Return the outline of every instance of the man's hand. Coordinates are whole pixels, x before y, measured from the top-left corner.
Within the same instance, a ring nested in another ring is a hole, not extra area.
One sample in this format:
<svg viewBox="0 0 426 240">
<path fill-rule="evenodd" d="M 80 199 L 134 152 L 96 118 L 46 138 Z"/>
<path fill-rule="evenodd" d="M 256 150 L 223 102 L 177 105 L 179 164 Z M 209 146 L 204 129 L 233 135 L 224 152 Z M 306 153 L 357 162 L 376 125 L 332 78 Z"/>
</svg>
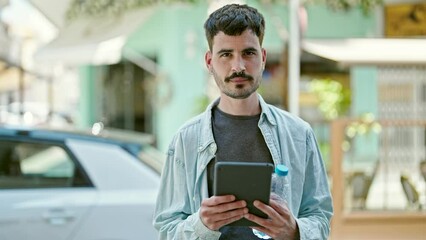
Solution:
<svg viewBox="0 0 426 240">
<path fill-rule="evenodd" d="M 246 202 L 243 200 L 235 201 L 235 196 L 231 195 L 227 195 L 225 196 L 213 196 L 209 198 L 202 201 L 200 209 L 200 217 L 202 221 L 205 226 L 212 230 L 217 230 L 223 226 L 227 224 L 231 223 L 244 217 L 244 215 L 248 213 L 248 209 L 246 207 Z"/>
<path fill-rule="evenodd" d="M 254 206 L 261 210 L 263 212 L 268 215 L 268 220 L 249 213 L 245 215 L 245 218 L 256 223 L 260 225 L 256 227 L 251 227 L 266 234 L 276 240 L 293 239 L 299 239 L 299 230 L 295 219 L 292 215 L 290 211 L 286 202 L 280 199 L 274 198 L 276 197 L 271 197 L 269 206 L 259 201 L 258 200 L 254 201 Z"/>
</svg>

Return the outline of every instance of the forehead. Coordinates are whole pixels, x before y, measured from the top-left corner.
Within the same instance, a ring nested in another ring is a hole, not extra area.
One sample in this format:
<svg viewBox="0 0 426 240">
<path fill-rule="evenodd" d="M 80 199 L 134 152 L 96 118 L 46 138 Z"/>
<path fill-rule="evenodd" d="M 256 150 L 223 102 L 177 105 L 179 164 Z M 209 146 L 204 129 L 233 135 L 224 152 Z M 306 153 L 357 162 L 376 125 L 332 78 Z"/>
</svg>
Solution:
<svg viewBox="0 0 426 240">
<path fill-rule="evenodd" d="M 248 48 L 254 48 L 259 49 L 261 48 L 260 44 L 259 39 L 256 34 L 255 34 L 250 30 L 246 30 L 240 35 L 235 36 L 227 35 L 221 31 L 213 37 L 212 51 L 215 52 L 225 49 L 238 50 Z"/>
</svg>

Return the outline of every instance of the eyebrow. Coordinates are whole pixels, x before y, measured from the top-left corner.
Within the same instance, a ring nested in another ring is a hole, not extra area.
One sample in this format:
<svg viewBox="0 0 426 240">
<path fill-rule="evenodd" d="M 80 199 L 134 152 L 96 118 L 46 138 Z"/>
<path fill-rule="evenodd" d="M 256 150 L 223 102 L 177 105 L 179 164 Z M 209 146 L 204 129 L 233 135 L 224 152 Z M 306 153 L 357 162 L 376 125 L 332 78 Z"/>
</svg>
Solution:
<svg viewBox="0 0 426 240">
<path fill-rule="evenodd" d="M 217 54 L 228 53 L 230 53 L 234 51 L 231 49 L 222 49 L 218 51 Z"/>
<path fill-rule="evenodd" d="M 244 48 L 242 52 L 257 52 L 259 51 L 255 48 L 251 47 L 245 49 Z"/>
<path fill-rule="evenodd" d="M 218 51 L 217 54 L 227 53 L 231 53 L 235 50 L 231 49 L 222 49 Z M 247 48 L 246 48 L 241 51 L 243 52 L 257 52 L 259 51 L 255 48 L 251 47 Z"/>
</svg>

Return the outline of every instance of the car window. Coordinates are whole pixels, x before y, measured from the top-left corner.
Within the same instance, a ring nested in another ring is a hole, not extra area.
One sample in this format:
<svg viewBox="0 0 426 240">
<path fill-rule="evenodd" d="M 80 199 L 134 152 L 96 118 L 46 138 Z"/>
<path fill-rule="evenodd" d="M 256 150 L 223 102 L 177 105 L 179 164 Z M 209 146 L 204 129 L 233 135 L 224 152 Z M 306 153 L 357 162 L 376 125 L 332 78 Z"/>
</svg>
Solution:
<svg viewBox="0 0 426 240">
<path fill-rule="evenodd" d="M 33 143 L 17 143 L 0 141 L 0 189 L 42 188 L 57 188 L 81 186 L 90 186 L 89 182 L 84 177 L 80 170 L 66 150 L 60 146 L 47 144 Z"/>
</svg>

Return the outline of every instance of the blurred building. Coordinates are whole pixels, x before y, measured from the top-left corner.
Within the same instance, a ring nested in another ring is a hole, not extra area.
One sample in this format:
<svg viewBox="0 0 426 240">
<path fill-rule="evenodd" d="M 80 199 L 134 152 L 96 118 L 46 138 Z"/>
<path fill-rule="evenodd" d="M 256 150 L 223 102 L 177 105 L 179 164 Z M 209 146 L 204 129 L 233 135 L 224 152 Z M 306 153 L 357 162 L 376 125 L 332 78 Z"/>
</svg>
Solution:
<svg viewBox="0 0 426 240">
<path fill-rule="evenodd" d="M 64 100 L 53 102 L 54 88 L 50 72 L 44 72 L 43 67 L 50 69 L 50 67 L 41 65 L 37 66 L 34 62 L 33 56 L 36 50 L 55 36 L 55 29 L 51 22 L 42 14 L 26 1 L 13 0 L 15 1 L 3 1 L 0 10 L 0 43 L 1 41 L 0 55 L 3 62 L 0 72 L 0 124 L 23 124 L 27 125 L 44 124 L 69 124 L 70 119 L 65 115 L 60 114 L 60 105 Z M 61 85 L 62 81 L 56 81 Z"/>
<path fill-rule="evenodd" d="M 426 155 L 426 40 L 426 4 L 421 1 L 385 1 L 385 5 L 380 13 L 382 33 L 372 38 L 307 39 L 302 43 L 306 54 L 322 58 L 337 69 L 341 69 L 350 83 L 351 105 L 345 120 L 331 121 L 331 130 L 326 130 L 324 136 L 319 133 L 320 143 L 324 141 L 330 143 L 331 150 L 329 156 L 335 206 L 336 210 L 332 227 L 333 231 L 332 237 L 339 239 L 418 239 L 424 236 L 424 211 L 426 204 L 426 177 L 420 166 L 425 165 Z"/>
<path fill-rule="evenodd" d="M 426 79 L 425 1 L 384 0 L 384 6 L 376 9 L 369 15 L 364 15 L 359 8 L 347 12 L 335 11 L 321 4 L 305 5 L 306 19 L 302 17 L 300 115 L 314 127 L 325 162 L 333 177 L 333 194 L 337 194 L 336 229 L 335 236 L 341 240 L 346 233 L 354 239 L 369 239 L 352 231 L 350 223 L 360 224 L 367 219 L 371 222 L 363 225 L 375 227 L 374 221 L 389 221 L 395 230 L 405 229 L 400 234 L 416 229 L 424 219 L 424 212 L 412 207 L 426 205 L 426 185 L 419 172 L 418 165 L 425 159 Z M 100 121 L 105 126 L 139 131 L 152 134 L 159 149 L 165 152 L 173 134 L 186 120 L 202 111 L 208 102 L 218 94 L 203 61 L 207 45 L 204 35 L 203 24 L 211 7 L 208 3 L 159 5 L 129 11 L 119 16 L 97 17 L 83 17 L 69 22 L 64 16 L 71 1 L 21 0 L 33 6 L 31 14 L 44 14 L 44 20 L 37 20 L 38 24 L 27 24 L 31 30 L 17 31 L 18 27 L 8 28 L 7 34 L 0 32 L 0 43 L 16 45 L 0 49 L 0 98 L 2 106 L 8 106 L 10 113 L 14 102 L 21 102 L 19 115 L 24 116 L 24 102 L 34 101 L 45 103 L 49 113 L 64 113 L 72 120 L 72 124 L 88 128 Z M 287 75 L 288 9 L 286 4 L 261 4 L 257 1 L 247 0 L 250 5 L 257 7 L 265 15 L 267 26 L 264 43 L 268 56 L 263 82 L 260 91 L 267 101 L 282 108 L 287 107 Z M 15 49 L 25 49 L 27 58 L 19 58 L 21 72 L 5 81 L 4 73 L 11 65 L 3 56 L 12 53 Z M 418 196 L 414 206 L 407 198 L 400 182 L 402 172 L 409 172 Z M 312 85 L 315 80 L 326 83 L 325 101 L 314 91 Z M 411 224 L 400 226 L 396 216 L 409 208 L 410 212 L 401 219 Z M 385 213 L 385 217 L 372 217 L 371 212 Z M 331 100 L 331 112 L 322 109 Z M 22 39 L 26 39 L 24 48 L 18 48 L 17 43 L 23 43 Z M 419 235 L 411 234 L 405 239 L 414 239 Z M 353 129 L 357 129 L 356 138 L 350 134 Z M 334 96 L 347 99 L 336 102 Z M 364 234 L 378 234 L 371 229 Z M 390 233 L 396 240 L 401 235 Z M 329 130 L 337 122 L 339 127 Z M 342 117 L 347 119 L 343 123 L 339 122 Z M 6 82 L 11 88 L 2 86 Z"/>
<path fill-rule="evenodd" d="M 198 113 L 205 106 L 207 86 L 211 81 L 203 63 L 204 55 L 207 48 L 202 24 L 207 16 L 208 3 L 193 5 L 179 4 L 165 7 L 159 6 L 129 12 L 116 18 L 99 19 L 79 19 L 70 23 L 58 23 L 59 33 L 58 37 L 36 53 L 36 62 L 48 64 L 59 64 L 69 69 L 73 68 L 78 71 L 80 88 L 80 110 L 79 124 L 89 126 L 95 122 L 102 121 L 108 126 L 145 131 L 155 135 L 160 149 L 166 149 L 173 133 L 184 121 Z M 287 24 L 287 6 L 283 4 L 274 5 L 261 5 L 256 1 L 248 1 L 253 5 L 259 7 L 264 14 L 268 24 L 264 44 L 268 54 L 268 61 L 261 91 L 270 102 L 276 105 L 285 107 L 285 84 L 286 72 L 283 66 Z M 305 38 L 315 38 L 334 37 L 338 38 L 376 36 L 378 31 L 375 18 L 371 16 L 367 17 L 356 11 L 345 13 L 335 12 L 320 5 L 307 6 L 309 23 L 305 33 Z M 48 17 L 53 7 L 41 0 L 32 0 Z M 53 19 L 63 10 L 55 10 L 49 19 Z M 308 56 L 307 62 L 313 59 L 319 63 L 322 59 Z M 317 64 L 321 67 L 320 71 L 325 71 L 327 67 Z M 323 27 L 334 23 L 334 27 Z"/>
</svg>

